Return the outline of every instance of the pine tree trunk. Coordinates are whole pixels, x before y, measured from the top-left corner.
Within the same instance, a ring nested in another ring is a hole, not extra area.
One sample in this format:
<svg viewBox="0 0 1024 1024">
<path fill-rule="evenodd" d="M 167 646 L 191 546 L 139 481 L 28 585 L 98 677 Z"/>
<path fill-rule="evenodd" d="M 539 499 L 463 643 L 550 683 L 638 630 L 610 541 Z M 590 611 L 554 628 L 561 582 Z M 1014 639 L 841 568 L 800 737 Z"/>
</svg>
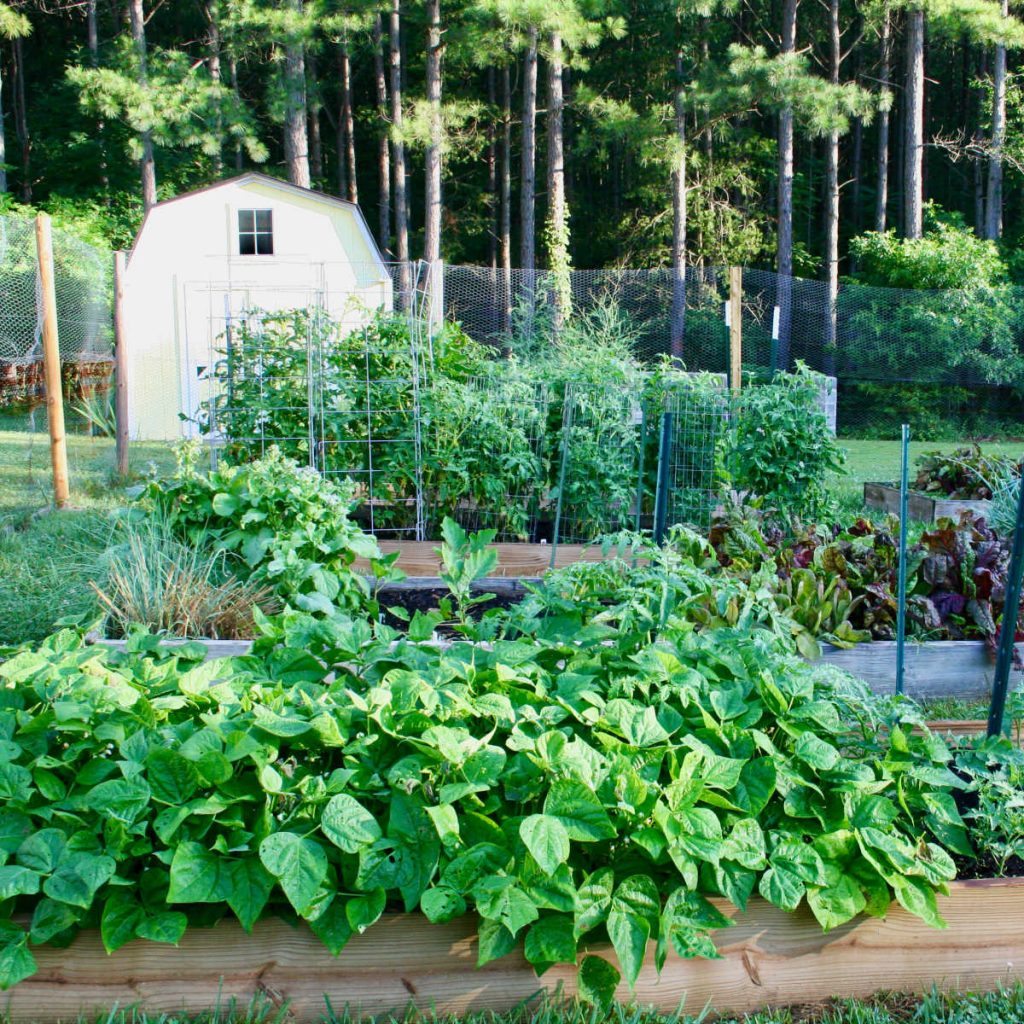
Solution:
<svg viewBox="0 0 1024 1024">
<path fill-rule="evenodd" d="M 347 38 L 343 38 L 340 46 L 341 108 L 339 114 L 339 120 L 344 138 L 344 155 L 338 150 L 338 163 L 346 165 L 347 190 L 345 194 L 350 202 L 358 203 L 358 184 L 356 158 L 355 128 L 351 78 L 351 60 Z"/>
<path fill-rule="evenodd" d="M 142 0 L 129 0 L 128 8 L 130 28 L 137 61 L 137 76 L 140 86 L 145 87 L 148 79 L 147 62 L 147 47 L 145 33 L 145 14 Z M 140 145 L 141 149 L 140 170 L 144 209 L 147 210 L 157 203 L 157 195 L 154 150 L 151 132 L 147 130 L 140 133 Z"/>
<path fill-rule="evenodd" d="M 229 71 L 232 88 L 236 101 L 240 102 L 240 91 L 237 60 L 233 53 L 228 56 Z M 244 168 L 244 157 L 241 142 L 236 141 L 234 149 L 234 163 L 236 171 L 241 172 Z"/>
<path fill-rule="evenodd" d="M 207 66 L 211 80 L 216 86 L 220 85 L 222 77 L 221 56 L 221 41 L 218 17 L 217 0 L 204 0 L 203 9 L 207 24 Z M 214 119 L 214 130 L 217 141 L 217 148 L 213 158 L 213 173 L 219 177 L 223 171 L 223 116 L 218 99 Z"/>
<path fill-rule="evenodd" d="M 492 113 L 487 133 L 488 139 L 486 154 L 487 180 L 487 199 L 490 224 L 488 232 L 488 264 L 493 272 L 497 272 L 500 225 L 499 221 L 497 152 L 499 124 L 497 118 L 493 117 L 497 104 L 496 74 L 494 66 L 488 66 L 487 71 L 487 86 L 488 108 Z M 494 273 L 495 281 L 498 276 Z"/>
<path fill-rule="evenodd" d="M 297 25 L 291 27 L 284 45 L 285 54 L 284 71 L 285 110 L 284 133 L 284 150 L 288 179 L 294 185 L 310 188 L 310 176 L 305 73 L 305 53 L 300 31 Z M 297 22 L 302 15 L 302 0 L 289 0 L 289 9 Z"/>
<path fill-rule="evenodd" d="M 425 198 L 424 259 L 431 264 L 440 258 L 442 195 L 442 117 L 441 108 L 442 86 L 442 50 L 440 12 L 440 0 L 427 0 L 426 94 L 428 106 L 429 138 L 425 153 Z"/>
<path fill-rule="evenodd" d="M 885 232 L 887 225 L 890 148 L 890 109 L 879 110 L 878 120 L 876 188 L 876 196 L 874 226 L 876 232 Z M 883 90 L 889 90 L 891 83 L 892 40 L 891 12 L 887 5 L 883 15 L 880 45 L 881 49 L 880 86 Z"/>
<path fill-rule="evenodd" d="M 389 33 L 389 53 L 391 116 L 395 138 L 392 145 L 394 193 L 394 212 L 396 243 L 396 256 L 400 265 L 400 299 L 403 308 L 408 308 L 411 301 L 411 283 L 409 277 L 409 247 L 405 149 L 401 134 L 403 128 L 401 46 L 401 0 L 392 0 L 390 12 Z"/>
<path fill-rule="evenodd" d="M 3 96 L 3 56 L 0 52 L 0 193 L 6 193 L 8 190 L 8 179 L 6 167 L 6 138 L 4 117 Z"/>
<path fill-rule="evenodd" d="M 677 86 L 674 97 L 674 108 L 676 136 L 675 140 L 676 150 L 672 173 L 673 221 L 672 274 L 673 286 L 672 309 L 670 332 L 670 349 L 673 360 L 682 365 L 685 343 L 687 220 L 687 155 L 686 114 L 682 54 L 677 52 L 675 64 Z"/>
<path fill-rule="evenodd" d="M 997 45 L 995 49 L 995 61 L 993 81 L 993 97 L 991 143 L 988 170 L 988 185 L 985 230 L 985 237 L 993 241 L 1002 236 L 1003 205 L 1003 180 L 1004 176 L 1003 157 L 1006 127 L 1006 103 L 1007 53 L 1005 45 Z M 1005 19 L 1009 16 L 1008 0 L 1001 0 L 1001 13 Z"/>
<path fill-rule="evenodd" d="M 571 285 L 569 276 L 569 231 L 565 192 L 565 183 L 563 117 L 564 111 L 562 41 L 559 33 L 552 33 L 549 42 L 551 52 L 548 61 L 547 162 L 548 217 L 547 221 L 548 263 L 555 276 L 552 306 L 553 328 L 560 329 L 569 313 L 571 301 Z"/>
<path fill-rule="evenodd" d="M 907 11 L 906 42 L 906 79 L 905 86 L 906 126 L 904 185 L 904 237 L 911 239 L 921 238 L 923 229 L 923 183 L 924 111 L 924 43 L 925 23 L 923 7 L 919 4 Z"/>
<path fill-rule="evenodd" d="M 375 14 L 373 30 L 375 97 L 378 124 L 378 241 L 382 250 L 387 254 L 391 254 L 391 213 L 390 144 L 387 127 L 389 122 L 387 84 L 383 52 L 383 28 L 381 14 Z"/>
<path fill-rule="evenodd" d="M 524 59 L 523 82 L 523 104 L 520 219 L 521 223 L 521 269 L 529 276 L 535 268 L 535 194 L 536 148 L 537 78 L 537 29 L 531 26 L 528 32 L 528 44 Z"/>
<path fill-rule="evenodd" d="M 826 329 L 824 369 L 827 374 L 834 374 L 837 333 L 837 320 L 836 313 L 839 278 L 839 223 L 840 219 L 839 150 L 839 132 L 833 129 L 827 136 L 826 171 L 826 230 L 825 261 L 826 265 L 828 314 Z M 840 80 L 841 42 L 839 0 L 829 0 L 830 81 L 837 88 Z"/>
<path fill-rule="evenodd" d="M 305 59 L 305 74 L 308 116 L 308 136 L 310 171 L 312 180 L 319 189 L 323 176 L 323 148 L 321 135 L 320 96 L 317 61 L 314 54 L 308 53 Z"/>
<path fill-rule="evenodd" d="M 502 131 L 501 154 L 500 195 L 500 257 L 502 272 L 503 294 L 503 329 L 507 332 L 511 327 L 511 272 L 512 268 L 511 245 L 512 118 L 511 111 L 511 78 L 510 69 L 507 63 L 502 68 Z"/>
<path fill-rule="evenodd" d="M 779 338 L 777 360 L 778 368 L 788 369 L 792 296 L 793 208 L 794 147 L 794 115 L 791 107 L 784 107 L 779 116 L 778 153 L 778 214 L 777 269 L 778 274 L 777 301 L 779 308 Z M 795 51 L 796 39 L 797 0 L 783 0 L 782 15 L 781 54 L 790 54 Z"/>
</svg>

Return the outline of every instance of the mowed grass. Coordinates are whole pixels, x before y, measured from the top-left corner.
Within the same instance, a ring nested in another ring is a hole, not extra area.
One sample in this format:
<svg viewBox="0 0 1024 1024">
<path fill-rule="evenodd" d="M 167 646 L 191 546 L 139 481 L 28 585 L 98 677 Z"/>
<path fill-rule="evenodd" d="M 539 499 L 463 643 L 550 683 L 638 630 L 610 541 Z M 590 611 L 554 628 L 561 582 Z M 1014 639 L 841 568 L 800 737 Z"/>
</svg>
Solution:
<svg viewBox="0 0 1024 1024">
<path fill-rule="evenodd" d="M 0 419 L 0 645 L 42 639 L 62 617 L 89 615 L 96 608 L 87 570 L 107 543 L 110 533 L 109 512 L 125 503 L 125 482 L 116 480 L 113 440 L 70 433 L 68 455 L 72 507 L 62 511 L 53 510 L 49 441 L 45 429 L 45 416 L 39 411 L 36 420 L 37 431 L 31 431 L 27 417 Z M 166 470 L 173 466 L 173 453 L 166 444 L 133 444 L 130 467 L 133 474 L 143 474 L 151 463 Z"/>
</svg>

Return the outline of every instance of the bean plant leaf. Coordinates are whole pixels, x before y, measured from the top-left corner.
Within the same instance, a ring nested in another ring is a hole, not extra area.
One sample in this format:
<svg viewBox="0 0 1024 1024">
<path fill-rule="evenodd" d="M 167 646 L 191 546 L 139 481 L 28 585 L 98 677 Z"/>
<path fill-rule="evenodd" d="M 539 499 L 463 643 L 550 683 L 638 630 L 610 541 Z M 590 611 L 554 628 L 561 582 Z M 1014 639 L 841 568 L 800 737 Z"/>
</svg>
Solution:
<svg viewBox="0 0 1024 1024">
<path fill-rule="evenodd" d="M 560 819 L 546 813 L 531 815 L 524 819 L 519 828 L 519 834 L 530 853 L 543 871 L 550 875 L 563 863 L 568 859 L 570 852 L 570 838 L 566 827 Z"/>
<path fill-rule="evenodd" d="M 382 834 L 380 827 L 368 810 L 354 798 L 347 794 L 337 794 L 327 804 L 322 815 L 321 828 L 328 839 L 346 853 L 357 854 L 365 847 L 371 846 Z"/>
<path fill-rule="evenodd" d="M 262 862 L 269 872 L 277 878 L 286 897 L 300 916 L 307 916 L 327 874 L 328 862 L 323 847 L 314 841 L 290 832 L 279 832 L 267 836 L 260 844 L 259 855 Z"/>
</svg>

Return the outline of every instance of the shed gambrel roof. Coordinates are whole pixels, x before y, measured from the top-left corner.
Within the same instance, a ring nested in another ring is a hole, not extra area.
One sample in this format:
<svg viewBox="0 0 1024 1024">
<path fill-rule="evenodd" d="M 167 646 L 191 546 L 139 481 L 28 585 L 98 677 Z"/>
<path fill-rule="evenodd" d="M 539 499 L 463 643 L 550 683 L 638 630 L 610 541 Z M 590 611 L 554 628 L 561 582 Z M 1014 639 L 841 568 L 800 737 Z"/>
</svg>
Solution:
<svg viewBox="0 0 1024 1024">
<path fill-rule="evenodd" d="M 303 187 L 261 172 L 250 171 L 239 175 L 219 180 L 159 202 L 147 212 L 133 241 L 132 252 L 136 247 L 153 212 L 194 196 L 217 190 L 227 186 L 254 183 L 278 189 L 284 193 L 332 206 L 350 210 L 354 215 L 362 233 L 371 250 L 383 266 L 384 260 L 383 256 L 359 205 L 350 201 L 315 190 Z"/>
</svg>

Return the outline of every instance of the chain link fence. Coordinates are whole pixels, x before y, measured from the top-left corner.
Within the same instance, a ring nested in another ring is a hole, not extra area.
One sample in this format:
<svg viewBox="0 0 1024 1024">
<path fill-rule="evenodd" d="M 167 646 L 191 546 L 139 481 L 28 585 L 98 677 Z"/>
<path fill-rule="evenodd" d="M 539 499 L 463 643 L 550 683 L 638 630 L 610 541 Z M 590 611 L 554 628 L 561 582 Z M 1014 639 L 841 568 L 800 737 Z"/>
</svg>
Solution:
<svg viewBox="0 0 1024 1024">
<path fill-rule="evenodd" d="M 910 422 L 915 438 L 939 441 L 971 437 L 1024 436 L 1024 287 L 1006 286 L 959 291 L 900 290 L 842 282 L 833 304 L 825 282 L 782 277 L 770 271 L 743 271 L 743 367 L 756 379 L 767 379 L 775 368 L 792 369 L 798 361 L 838 380 L 838 430 L 842 437 L 896 439 L 902 422 Z M 725 311 L 728 294 L 728 267 L 691 267 L 681 282 L 671 270 L 578 270 L 568 274 L 573 315 L 585 315 L 602 304 L 614 303 L 628 324 L 636 356 L 646 364 L 673 354 L 691 371 L 727 372 L 730 346 Z M 445 311 L 475 339 L 504 351 L 542 342 L 550 331 L 556 283 L 548 272 L 452 266 L 445 268 Z"/>
</svg>

